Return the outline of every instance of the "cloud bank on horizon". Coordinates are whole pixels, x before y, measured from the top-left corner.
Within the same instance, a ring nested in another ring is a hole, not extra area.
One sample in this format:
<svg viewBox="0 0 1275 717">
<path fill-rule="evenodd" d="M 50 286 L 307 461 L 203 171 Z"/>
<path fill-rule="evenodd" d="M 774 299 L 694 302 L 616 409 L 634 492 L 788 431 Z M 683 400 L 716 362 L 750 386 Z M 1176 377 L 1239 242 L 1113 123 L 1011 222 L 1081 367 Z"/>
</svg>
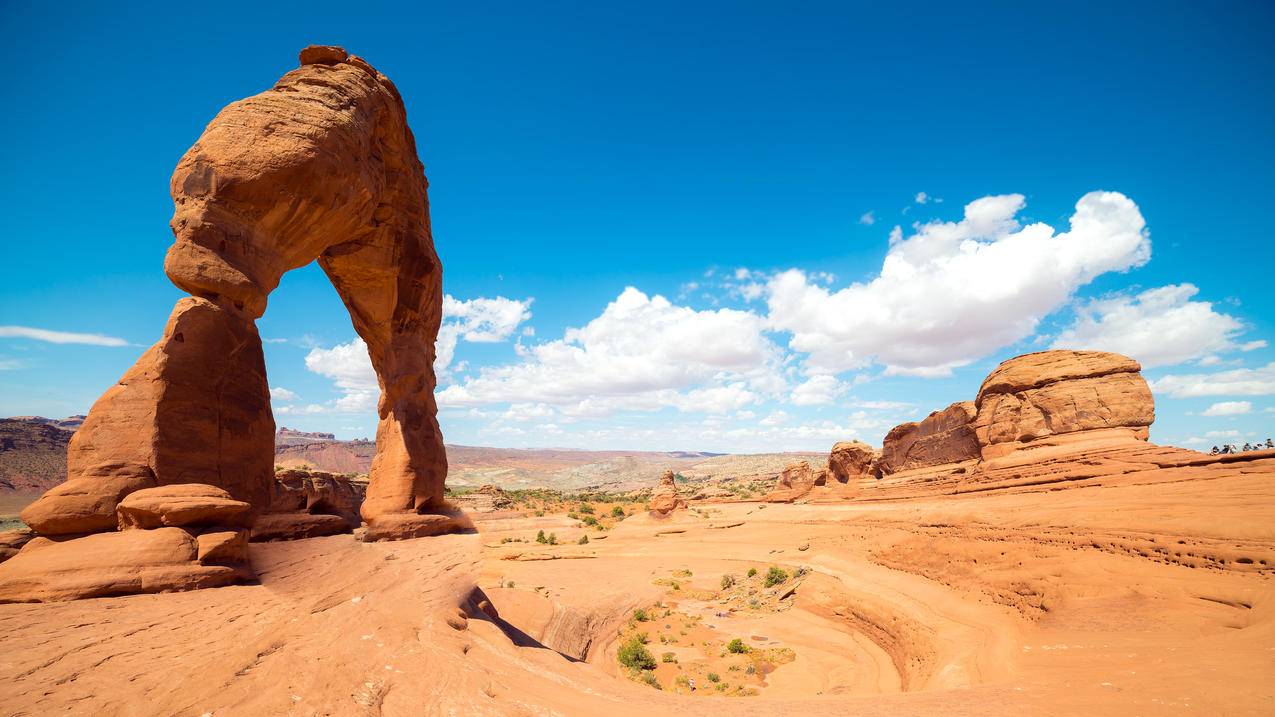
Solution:
<svg viewBox="0 0 1275 717">
<path fill-rule="evenodd" d="M 966 204 L 960 220 L 916 222 L 907 230 L 894 225 L 880 269 L 868 280 L 838 286 L 831 274 L 803 269 L 711 271 L 684 286 L 676 302 L 629 285 L 596 316 L 554 338 L 536 341 L 530 324 L 532 299 L 446 297 L 435 365 L 443 423 L 470 421 L 480 437 L 512 443 L 749 450 L 806 448 L 853 437 L 877 440 L 890 426 L 942 405 L 853 398 L 857 387 L 892 378 L 924 383 L 1012 349 L 1012 354 L 1045 348 L 1099 349 L 1131 355 L 1149 369 L 1192 364 L 1202 368 L 1236 363 L 1244 353 L 1268 346 L 1264 339 L 1245 339 L 1245 322 L 1198 297 L 1199 289 L 1188 282 L 1144 289 L 1134 286 L 1082 300 L 1076 294 L 1103 275 L 1121 275 L 1149 263 L 1153 244 L 1137 203 L 1119 192 L 1095 191 L 1080 197 L 1064 229 L 1020 218 L 1028 203 L 1022 194 L 985 196 Z M 304 359 L 307 370 L 330 379 L 339 396 L 326 403 L 301 403 L 293 392 L 276 388 L 279 415 L 374 412 L 378 388 L 361 339 L 329 348 L 312 348 Z M 1275 395 L 1275 363 L 1265 367 L 1165 374 L 1151 381 L 1157 398 Z M 514 360 L 474 364 L 454 359 L 464 343 L 513 343 Z M 1219 402 L 1198 415 L 1213 418 L 1245 415 L 1253 410 L 1249 402 Z M 688 297 L 695 293 L 712 306 L 696 308 Z M 942 201 L 919 192 L 917 205 Z M 1180 436 L 1179 442 L 1200 443 L 1204 438 Z"/>
</svg>

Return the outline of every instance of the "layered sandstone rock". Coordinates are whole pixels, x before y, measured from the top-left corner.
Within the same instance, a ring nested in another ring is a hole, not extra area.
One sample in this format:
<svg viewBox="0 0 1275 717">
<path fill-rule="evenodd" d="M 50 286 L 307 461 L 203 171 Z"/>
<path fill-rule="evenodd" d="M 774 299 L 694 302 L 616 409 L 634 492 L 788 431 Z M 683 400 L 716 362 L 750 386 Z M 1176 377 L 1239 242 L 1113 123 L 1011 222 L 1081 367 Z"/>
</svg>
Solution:
<svg viewBox="0 0 1275 717">
<path fill-rule="evenodd" d="M 268 513 L 258 516 L 252 528 L 252 541 L 291 540 L 352 532 L 361 525 L 360 509 L 366 490 L 367 482 L 325 472 L 296 469 L 286 469 L 275 472 Z"/>
<path fill-rule="evenodd" d="M 56 541 L 46 538 L 36 538 L 27 543 L 17 555 L 0 565 L 0 602 L 41 602 L 140 593 L 160 592 L 226 585 L 250 577 L 241 566 L 220 564 L 224 556 L 210 550 L 208 565 L 200 561 L 200 541 L 183 528 L 167 527 L 153 530 L 134 530 L 102 533 L 71 540 Z"/>
<path fill-rule="evenodd" d="M 859 441 L 846 441 L 836 443 L 830 452 L 827 467 L 827 475 L 830 480 L 837 483 L 848 484 L 863 477 L 872 475 L 876 472 L 880 456 L 879 452 L 868 445 Z"/>
<path fill-rule="evenodd" d="M 885 475 L 910 470 L 963 462 L 980 458 L 979 446 L 972 424 L 976 414 L 974 402 L 960 402 L 934 412 L 921 421 L 905 423 L 893 428 L 884 438 L 880 462 L 880 471 Z"/>
<path fill-rule="evenodd" d="M 0 562 L 3 562 L 14 556 L 31 540 L 35 537 L 34 532 L 28 529 L 19 529 L 10 531 L 0 532 Z"/>
<path fill-rule="evenodd" d="M 205 527 L 209 526 L 246 527 L 250 521 L 250 504 L 231 499 L 227 492 L 217 487 L 201 484 L 178 484 L 140 490 L 125 497 L 117 507 L 119 529 L 151 529 L 163 527 Z"/>
<path fill-rule="evenodd" d="M 687 503 L 677 490 L 675 474 L 671 471 L 665 471 L 662 475 L 659 484 L 652 495 L 649 504 L 652 512 L 661 516 L 671 515 L 675 510 L 686 507 Z"/>
<path fill-rule="evenodd" d="M 1023 355 L 1003 362 L 983 382 L 976 400 L 977 416 L 973 423 L 982 458 L 989 459 L 1005 455 L 1034 442 L 1063 443 L 1094 436 L 1147 440 L 1149 427 L 1154 420 L 1154 400 L 1137 362 L 1122 355 L 1104 352 L 1056 350 Z"/>
<path fill-rule="evenodd" d="M 442 500 L 447 461 L 436 418 L 434 348 L 442 311 L 441 269 L 430 234 L 427 184 L 400 96 L 392 83 L 366 62 L 336 47 L 309 47 L 301 52 L 301 67 L 285 75 L 270 90 L 224 107 L 180 160 L 171 179 L 174 242 L 164 259 L 167 277 L 191 296 L 178 300 L 161 337 L 94 405 L 68 447 L 68 482 L 37 500 L 22 515 L 39 534 L 65 536 L 134 527 L 117 535 L 95 537 L 78 552 L 75 543 L 31 544 L 4 565 L 8 597 L 19 600 L 24 585 L 33 599 L 200 587 L 220 581 L 186 564 L 199 554 L 174 547 L 162 563 L 166 574 L 199 575 L 198 579 L 116 579 L 113 572 L 94 571 L 79 588 L 66 587 L 80 555 L 103 545 L 134 546 L 160 540 L 174 524 L 235 528 L 270 510 L 273 488 L 274 427 L 260 338 L 255 325 L 284 272 L 318 261 L 341 297 L 367 350 L 381 390 L 377 442 L 366 499 L 356 510 L 342 497 L 318 523 L 354 522 L 353 509 L 372 524 L 372 536 L 408 538 L 467 526 Z M 223 490 L 226 495 L 174 495 L 173 485 L 201 484 Z M 130 555 L 150 566 L 149 549 L 121 551 L 117 570 L 124 573 Z M 52 573 L 25 557 L 34 545 L 59 567 Z M 242 515 L 230 516 L 227 500 L 245 505 Z M 129 494 L 148 489 L 169 489 L 132 500 Z M 392 517 L 383 531 L 375 523 Z"/>
<path fill-rule="evenodd" d="M 806 497 L 816 485 L 823 485 L 826 481 L 826 473 L 822 470 L 816 470 L 806 461 L 800 461 L 789 464 L 778 476 L 775 487 L 762 499 L 767 502 L 791 502 Z"/>
</svg>

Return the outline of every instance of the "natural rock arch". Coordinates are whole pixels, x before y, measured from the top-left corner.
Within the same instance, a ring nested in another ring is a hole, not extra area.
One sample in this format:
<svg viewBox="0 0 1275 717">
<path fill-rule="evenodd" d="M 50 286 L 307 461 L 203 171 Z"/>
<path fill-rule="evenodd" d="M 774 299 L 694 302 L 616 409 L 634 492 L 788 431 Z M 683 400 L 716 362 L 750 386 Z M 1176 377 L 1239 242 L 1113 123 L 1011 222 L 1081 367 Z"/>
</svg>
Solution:
<svg viewBox="0 0 1275 717">
<path fill-rule="evenodd" d="M 68 449 L 68 483 L 31 506 L 23 518 L 46 535 L 114 530 L 116 503 L 133 491 L 158 485 L 205 482 L 260 510 L 266 505 L 273 473 L 274 426 L 260 338 L 255 327 L 283 273 L 318 260 L 348 309 L 355 329 L 365 342 L 381 388 L 376 454 L 362 511 L 371 538 L 413 537 L 456 529 L 464 519 L 449 512 L 442 497 L 448 464 L 436 416 L 433 363 L 442 307 L 441 267 L 431 239 L 426 181 L 400 95 L 390 81 L 363 60 L 333 46 L 303 49 L 300 68 L 285 74 L 271 89 L 223 108 L 179 162 L 170 183 L 175 209 L 171 225 L 176 240 L 165 257 L 166 276 L 191 296 L 178 301 L 161 338 L 96 403 Z"/>
</svg>

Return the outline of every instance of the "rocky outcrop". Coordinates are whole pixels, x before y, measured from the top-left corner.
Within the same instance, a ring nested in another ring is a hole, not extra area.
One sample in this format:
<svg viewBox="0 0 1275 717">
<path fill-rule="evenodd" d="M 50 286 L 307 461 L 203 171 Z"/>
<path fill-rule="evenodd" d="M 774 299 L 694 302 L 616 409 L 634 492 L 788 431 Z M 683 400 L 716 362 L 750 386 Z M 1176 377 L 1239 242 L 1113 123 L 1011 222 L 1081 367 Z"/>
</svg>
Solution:
<svg viewBox="0 0 1275 717">
<path fill-rule="evenodd" d="M 880 462 L 881 474 L 891 474 L 903 471 L 962 462 L 980 458 L 979 447 L 972 424 L 975 417 L 975 404 L 971 402 L 960 402 L 934 412 L 921 421 L 905 423 L 893 428 L 884 438 Z"/>
<path fill-rule="evenodd" d="M 248 527 L 250 508 L 249 504 L 231 499 L 227 492 L 217 487 L 201 484 L 178 484 L 140 490 L 127 495 L 117 506 L 118 526 L 120 530 L 137 529 L 153 529 L 163 527 L 206 527 L 211 526 Z"/>
<path fill-rule="evenodd" d="M 503 490 L 496 486 L 487 483 L 476 490 L 456 497 L 453 502 L 468 511 L 483 513 L 488 513 L 512 509 L 515 503 Z"/>
<path fill-rule="evenodd" d="M 1100 430 L 1102 436 L 1146 440 L 1154 415 L 1154 399 L 1136 361 L 1122 355 L 1104 352 L 1056 350 L 1023 355 L 1003 362 L 984 381 L 976 398 L 977 416 L 973 423 L 982 458 L 989 459 L 1005 455 L 1034 442 L 1060 443 L 1085 438 Z"/>
<path fill-rule="evenodd" d="M 19 529 L 8 531 L 0 532 L 0 562 L 3 562 L 16 555 L 29 541 L 35 537 L 34 532 L 28 529 Z"/>
<path fill-rule="evenodd" d="M 814 470 L 807 460 L 788 464 L 777 478 L 775 487 L 761 499 L 766 502 L 787 503 L 806 497 L 817 485 L 822 486 L 826 481 L 826 474 L 824 470 Z"/>
<path fill-rule="evenodd" d="M 291 540 L 352 532 L 361 525 L 360 509 L 365 495 L 367 482 L 357 479 L 324 472 L 295 469 L 276 470 L 268 512 L 258 517 L 252 528 L 251 540 L 256 541 L 279 540 Z"/>
<path fill-rule="evenodd" d="M 676 484 L 676 475 L 671 471 L 665 471 L 662 475 L 659 484 L 651 496 L 649 503 L 651 512 L 659 516 L 668 516 L 676 510 L 687 506 L 686 500 L 679 494 Z"/>
<path fill-rule="evenodd" d="M 830 452 L 827 465 L 827 476 L 829 481 L 842 484 L 849 484 L 863 477 L 874 475 L 878 468 L 880 453 L 868 445 L 859 441 L 845 441 L 836 443 Z"/>
</svg>

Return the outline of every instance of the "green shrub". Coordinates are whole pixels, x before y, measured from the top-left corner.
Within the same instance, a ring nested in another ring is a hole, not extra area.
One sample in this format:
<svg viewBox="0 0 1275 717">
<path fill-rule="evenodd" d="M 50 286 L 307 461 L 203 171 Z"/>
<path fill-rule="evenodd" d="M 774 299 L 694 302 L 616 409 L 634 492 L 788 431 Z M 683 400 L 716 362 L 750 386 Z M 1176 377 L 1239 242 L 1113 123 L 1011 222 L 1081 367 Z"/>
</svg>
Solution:
<svg viewBox="0 0 1275 717">
<path fill-rule="evenodd" d="M 727 645 L 727 649 L 730 653 L 737 654 L 743 654 L 749 652 L 749 647 L 739 638 L 733 638 Z"/>
<path fill-rule="evenodd" d="M 771 566 L 765 576 L 764 583 L 765 587 L 772 587 L 786 581 L 789 576 L 785 571 L 777 567 Z"/>
<path fill-rule="evenodd" d="M 640 609 L 635 610 L 633 614 L 634 619 L 639 622 L 645 622 L 650 619 L 647 613 L 644 609 L 638 608 Z"/>
<path fill-rule="evenodd" d="M 662 654 L 661 661 L 664 663 L 677 663 L 676 653 L 672 652 L 665 652 Z"/>
<path fill-rule="evenodd" d="M 720 682 L 720 677 L 717 673 L 713 672 L 709 672 L 707 675 L 707 679 L 711 682 L 715 683 Z"/>
<path fill-rule="evenodd" d="M 593 514 L 594 510 L 593 506 L 587 503 L 582 503 L 578 508 L 578 512 L 584 514 Z"/>
<path fill-rule="evenodd" d="M 547 543 L 550 545 L 557 545 L 557 540 L 555 533 L 550 533 L 547 539 Z"/>
<path fill-rule="evenodd" d="M 577 542 L 579 545 L 583 545 L 588 544 L 589 540 L 587 535 L 582 535 Z"/>
<path fill-rule="evenodd" d="M 734 576 L 729 574 L 724 574 L 721 579 L 720 584 L 722 589 L 727 589 L 735 585 L 736 580 Z"/>
<path fill-rule="evenodd" d="M 625 516 L 625 512 L 623 508 L 617 505 L 612 508 L 611 513 L 612 517 L 621 518 Z"/>
<path fill-rule="evenodd" d="M 543 544 L 547 542 L 546 536 L 543 530 L 539 530 L 536 537 L 536 541 Z"/>
<path fill-rule="evenodd" d="M 586 515 L 582 520 L 584 524 L 589 525 L 597 526 L 599 524 L 597 518 L 591 515 Z"/>
<path fill-rule="evenodd" d="M 620 664 L 628 668 L 636 670 L 653 670 L 657 666 L 654 658 L 646 648 L 640 635 L 634 635 L 617 650 L 617 659 Z"/>
<path fill-rule="evenodd" d="M 643 672 L 641 678 L 642 682 L 656 689 L 662 689 L 653 672 Z"/>
<path fill-rule="evenodd" d="M 758 572 L 756 568 L 750 568 L 747 573 L 747 577 L 751 578 L 757 575 L 757 571 Z"/>
</svg>

